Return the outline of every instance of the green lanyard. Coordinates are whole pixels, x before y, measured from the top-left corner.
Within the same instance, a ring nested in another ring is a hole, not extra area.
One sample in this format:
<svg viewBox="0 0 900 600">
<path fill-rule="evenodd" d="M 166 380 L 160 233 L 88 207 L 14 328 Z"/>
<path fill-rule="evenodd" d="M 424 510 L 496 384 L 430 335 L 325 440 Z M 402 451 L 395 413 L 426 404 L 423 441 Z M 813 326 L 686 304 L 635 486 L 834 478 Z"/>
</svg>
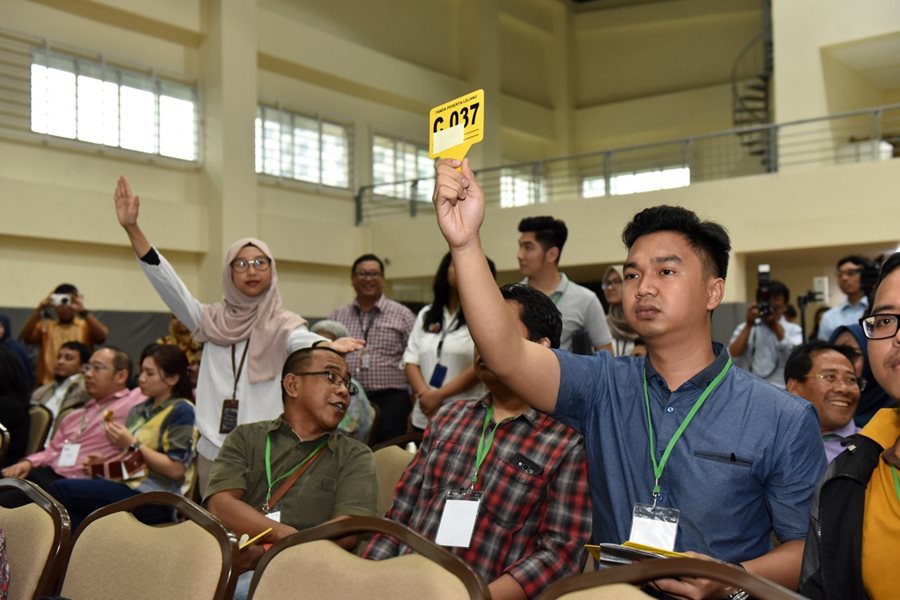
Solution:
<svg viewBox="0 0 900 600">
<path fill-rule="evenodd" d="M 469 488 L 469 492 L 473 491 L 478 478 L 478 473 L 492 446 L 495 434 L 498 428 L 502 423 L 516 417 L 508 417 L 495 424 L 486 438 L 486 435 L 489 424 L 493 416 L 494 410 L 493 403 L 488 408 L 476 452 L 476 460 L 473 474 L 471 480 L 471 484 Z"/>
<path fill-rule="evenodd" d="M 268 508 L 273 488 L 276 484 L 289 477 L 304 465 L 314 458 L 322 449 L 327 444 L 328 436 L 324 436 L 320 442 L 303 460 L 290 470 L 273 481 L 272 478 L 270 452 L 271 454 L 271 439 L 268 434 L 266 439 L 265 460 L 266 474 L 268 487 L 264 506 Z"/>
<path fill-rule="evenodd" d="M 898 477 L 898 469 L 892 465 L 891 466 L 892 475 L 895 492 L 899 502 L 900 500 L 900 477 Z"/>
<path fill-rule="evenodd" d="M 646 406 L 650 456 L 653 467 L 655 479 L 653 490 L 654 506 L 660 493 L 659 481 L 664 471 L 673 448 L 685 430 L 708 397 L 721 382 L 732 366 L 732 361 L 730 357 L 721 371 L 705 389 L 695 403 L 670 440 L 659 462 L 657 464 L 655 448 L 655 440 L 650 409 L 650 405 L 645 366 L 642 370 L 644 401 Z"/>
</svg>

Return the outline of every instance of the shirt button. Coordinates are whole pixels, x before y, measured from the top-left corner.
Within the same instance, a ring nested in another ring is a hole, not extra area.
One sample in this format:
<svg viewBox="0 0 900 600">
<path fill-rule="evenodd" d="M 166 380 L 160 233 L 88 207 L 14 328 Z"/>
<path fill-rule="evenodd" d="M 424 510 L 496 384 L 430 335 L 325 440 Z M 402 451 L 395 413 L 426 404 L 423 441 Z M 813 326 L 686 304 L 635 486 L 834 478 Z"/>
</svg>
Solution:
<svg viewBox="0 0 900 600">
<path fill-rule="evenodd" d="M 674 412 L 674 408 L 670 406 L 666 408 L 666 412 L 671 413 L 672 413 Z"/>
</svg>

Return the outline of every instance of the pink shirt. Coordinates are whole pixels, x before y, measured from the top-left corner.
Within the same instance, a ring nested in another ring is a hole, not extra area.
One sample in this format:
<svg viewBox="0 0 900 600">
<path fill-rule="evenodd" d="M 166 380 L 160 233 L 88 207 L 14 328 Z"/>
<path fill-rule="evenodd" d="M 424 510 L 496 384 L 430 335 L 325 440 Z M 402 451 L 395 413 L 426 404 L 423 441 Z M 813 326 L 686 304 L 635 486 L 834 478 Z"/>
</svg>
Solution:
<svg viewBox="0 0 900 600">
<path fill-rule="evenodd" d="M 124 389 L 100 400 L 92 399 L 82 407 L 72 411 L 64 419 L 44 450 L 31 455 L 25 459 L 34 466 L 49 466 L 59 475 L 66 478 L 87 478 L 81 467 L 90 454 L 99 454 L 102 460 L 108 460 L 121 453 L 121 449 L 112 445 L 106 437 L 103 415 L 108 410 L 113 410 L 113 419 L 123 425 L 130 409 L 146 399 L 138 387 L 133 390 Z M 63 467 L 57 465 L 65 443 L 81 443 L 75 466 Z"/>
</svg>

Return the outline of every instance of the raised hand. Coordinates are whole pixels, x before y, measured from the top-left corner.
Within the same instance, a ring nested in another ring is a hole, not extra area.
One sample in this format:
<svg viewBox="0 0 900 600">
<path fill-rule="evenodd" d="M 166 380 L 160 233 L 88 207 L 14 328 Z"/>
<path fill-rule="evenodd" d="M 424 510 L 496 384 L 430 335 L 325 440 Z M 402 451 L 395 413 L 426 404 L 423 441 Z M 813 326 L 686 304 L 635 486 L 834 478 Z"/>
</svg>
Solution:
<svg viewBox="0 0 900 600">
<path fill-rule="evenodd" d="M 139 197 L 133 194 L 128 181 L 124 176 L 120 176 L 117 185 L 114 195 L 115 205 L 117 217 L 121 226 L 126 228 L 137 225 L 140 203 Z"/>
<path fill-rule="evenodd" d="M 453 158 L 436 162 L 436 179 L 433 200 L 440 230 L 451 248 L 462 248 L 477 240 L 480 227 L 484 218 L 484 196 L 466 159 L 461 162 Z M 458 166 L 461 170 L 457 171 Z"/>
<path fill-rule="evenodd" d="M 365 340 L 349 337 L 342 337 L 330 342 L 325 342 L 319 346 L 326 346 L 342 354 L 344 354 L 356 351 L 365 346 Z"/>
</svg>

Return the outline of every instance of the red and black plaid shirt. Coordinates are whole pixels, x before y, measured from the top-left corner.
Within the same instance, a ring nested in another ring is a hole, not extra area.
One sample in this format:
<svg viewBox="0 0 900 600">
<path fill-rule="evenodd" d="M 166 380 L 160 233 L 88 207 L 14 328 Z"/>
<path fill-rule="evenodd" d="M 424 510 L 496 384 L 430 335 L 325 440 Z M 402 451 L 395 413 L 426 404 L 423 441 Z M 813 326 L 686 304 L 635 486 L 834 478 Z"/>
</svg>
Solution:
<svg viewBox="0 0 900 600">
<path fill-rule="evenodd" d="M 591 529 L 591 511 L 583 440 L 574 430 L 543 414 L 530 410 L 522 415 L 504 422 L 498 428 L 490 451 L 481 467 L 475 489 L 484 493 L 470 546 L 466 548 L 446 548 L 461 557 L 488 583 L 507 573 L 513 576 L 529 597 L 533 597 L 558 578 L 580 572 Z M 480 400 L 460 401 L 443 406 L 426 430 L 421 447 L 396 486 L 393 505 L 386 517 L 405 525 L 431 540 L 435 539 L 444 505 L 445 492 L 469 487 L 489 399 L 486 395 Z M 411 551 L 388 537 L 376 534 L 366 549 L 364 557 L 379 560 Z"/>
</svg>

